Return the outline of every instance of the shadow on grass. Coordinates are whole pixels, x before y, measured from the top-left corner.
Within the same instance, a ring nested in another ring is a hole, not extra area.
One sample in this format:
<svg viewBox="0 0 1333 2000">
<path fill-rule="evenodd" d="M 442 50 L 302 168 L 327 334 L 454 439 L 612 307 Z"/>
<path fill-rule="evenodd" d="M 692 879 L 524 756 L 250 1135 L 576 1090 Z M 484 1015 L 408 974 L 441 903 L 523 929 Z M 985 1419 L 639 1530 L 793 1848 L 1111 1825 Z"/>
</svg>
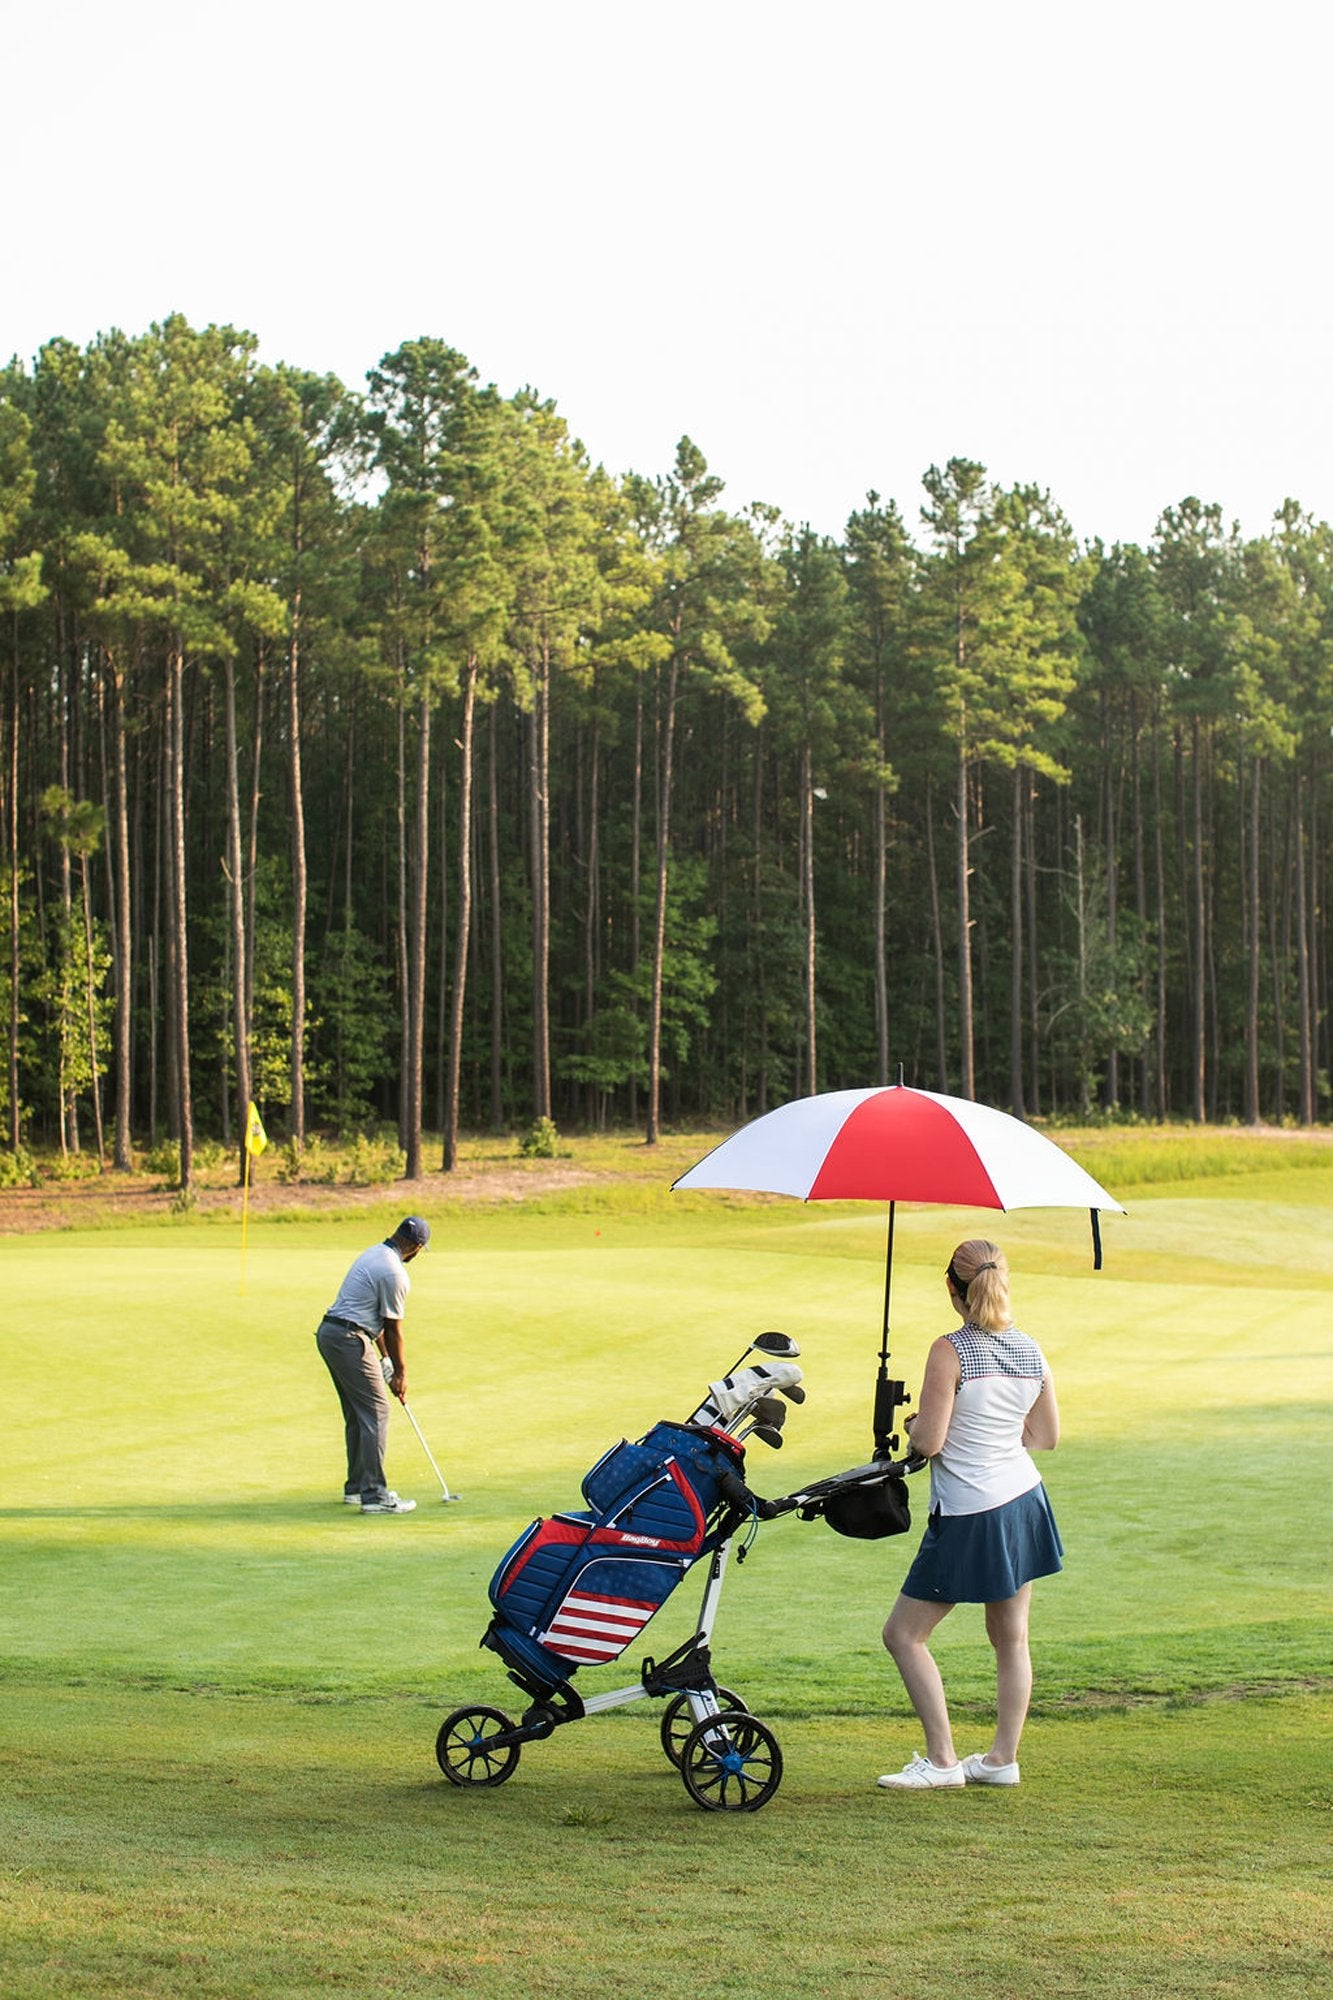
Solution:
<svg viewBox="0 0 1333 2000">
<path fill-rule="evenodd" d="M 261 1516 L 268 1521 L 305 1525 L 311 1522 L 360 1521 L 362 1511 L 340 1502 L 301 1500 L 274 1500 L 257 1493 L 253 1498 L 183 1503 L 166 1501 L 154 1502 L 89 1503 L 22 1507 L 0 1506 L 0 1521 L 174 1521 L 206 1523 L 233 1520 L 251 1522 Z M 416 1517 L 433 1518 L 446 1512 L 443 1503 L 420 1502 L 415 1511 Z M 411 1515 L 370 1517 L 377 1521 L 388 1518 L 410 1521 Z"/>
</svg>

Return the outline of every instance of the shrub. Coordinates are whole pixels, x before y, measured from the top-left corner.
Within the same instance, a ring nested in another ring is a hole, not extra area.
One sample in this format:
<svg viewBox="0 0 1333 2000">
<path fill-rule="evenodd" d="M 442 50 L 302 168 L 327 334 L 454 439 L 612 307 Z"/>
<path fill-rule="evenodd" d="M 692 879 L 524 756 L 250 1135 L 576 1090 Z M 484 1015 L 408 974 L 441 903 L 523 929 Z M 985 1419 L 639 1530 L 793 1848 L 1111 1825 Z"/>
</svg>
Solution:
<svg viewBox="0 0 1333 2000">
<path fill-rule="evenodd" d="M 95 1178 L 102 1171 L 95 1155 L 83 1153 L 57 1153 L 49 1158 L 40 1177 L 59 1183 Z"/>
<path fill-rule="evenodd" d="M 360 1133 L 352 1141 L 347 1153 L 345 1177 L 347 1185 L 358 1186 L 387 1184 L 401 1177 L 406 1167 L 406 1156 L 393 1140 L 373 1140 Z"/>
<path fill-rule="evenodd" d="M 166 1140 L 158 1143 L 147 1151 L 144 1160 L 145 1169 L 148 1173 L 158 1176 L 170 1183 L 178 1183 L 180 1178 L 180 1148 L 177 1140 Z"/>
<path fill-rule="evenodd" d="M 300 1178 L 309 1184 L 330 1185 L 337 1181 L 337 1158 L 317 1135 L 307 1139 L 302 1157 Z"/>
<path fill-rule="evenodd" d="M 35 1161 L 26 1148 L 20 1145 L 18 1150 L 0 1150 L 0 1189 L 27 1186 L 38 1187 L 41 1178 Z"/>
<path fill-rule="evenodd" d="M 318 1136 L 312 1136 L 303 1145 L 293 1138 L 280 1151 L 276 1165 L 276 1177 L 284 1185 L 301 1184 L 331 1185 L 338 1179 L 337 1159 Z"/>
<path fill-rule="evenodd" d="M 521 1140 L 521 1151 L 524 1157 L 551 1159 L 558 1157 L 559 1147 L 559 1135 L 555 1123 L 548 1116 L 537 1119 Z"/>
</svg>

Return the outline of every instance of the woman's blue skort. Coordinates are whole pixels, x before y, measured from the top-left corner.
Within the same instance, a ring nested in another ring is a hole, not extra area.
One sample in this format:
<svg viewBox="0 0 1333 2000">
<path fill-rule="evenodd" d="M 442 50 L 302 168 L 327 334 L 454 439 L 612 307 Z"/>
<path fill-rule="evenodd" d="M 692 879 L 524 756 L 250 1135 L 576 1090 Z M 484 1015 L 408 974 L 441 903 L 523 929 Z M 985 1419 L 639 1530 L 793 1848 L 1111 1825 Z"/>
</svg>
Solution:
<svg viewBox="0 0 1333 2000">
<path fill-rule="evenodd" d="M 1062 1569 L 1063 1544 L 1043 1485 L 1039 1484 L 1030 1491 L 1001 1506 L 975 1514 L 948 1516 L 931 1513 L 917 1555 L 902 1586 L 902 1594 L 913 1599 L 951 1603 L 997 1602 L 1013 1596 L 1026 1582 Z"/>
</svg>

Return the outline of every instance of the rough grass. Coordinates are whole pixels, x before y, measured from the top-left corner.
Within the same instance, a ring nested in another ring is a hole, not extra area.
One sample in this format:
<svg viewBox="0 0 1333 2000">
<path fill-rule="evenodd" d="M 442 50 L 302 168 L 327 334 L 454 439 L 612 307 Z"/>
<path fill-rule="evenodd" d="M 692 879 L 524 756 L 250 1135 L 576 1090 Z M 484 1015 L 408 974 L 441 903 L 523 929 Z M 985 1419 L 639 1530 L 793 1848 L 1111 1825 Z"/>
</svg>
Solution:
<svg viewBox="0 0 1333 2000">
<path fill-rule="evenodd" d="M 512 2000 L 543 1992 L 573 2000 L 620 1991 L 659 2000 L 780 2000 L 864 1990 L 914 2000 L 954 2000 L 960 1994 L 1309 1999 L 1329 1978 L 1327 1850 L 1330 1800 L 1314 1756 L 1329 1704 L 1301 1698 L 1046 1722 L 1033 1731 L 1020 1790 L 891 1797 L 871 1782 L 886 1760 L 883 1724 L 864 1716 L 783 1725 L 788 1771 L 777 1800 L 757 1816 L 704 1815 L 691 1806 L 641 1710 L 570 1729 L 529 1751 L 505 1788 L 469 1795 L 442 1785 L 428 1758 L 434 1715 L 415 1702 L 302 1703 L 291 1698 L 7 1690 L 0 1700 L 9 1883 L 0 1919 L 7 2000 L 160 2000 L 180 1994 L 294 2000 L 344 1991 L 413 2000 L 455 1992 Z"/>
</svg>

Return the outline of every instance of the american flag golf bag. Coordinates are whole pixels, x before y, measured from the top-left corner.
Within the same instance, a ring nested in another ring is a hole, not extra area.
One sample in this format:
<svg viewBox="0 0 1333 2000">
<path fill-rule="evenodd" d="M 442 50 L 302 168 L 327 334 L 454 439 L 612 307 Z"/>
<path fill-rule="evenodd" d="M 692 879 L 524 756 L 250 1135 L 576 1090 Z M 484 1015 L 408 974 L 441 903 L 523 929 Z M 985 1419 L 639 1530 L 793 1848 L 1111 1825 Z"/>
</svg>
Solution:
<svg viewBox="0 0 1333 2000">
<path fill-rule="evenodd" d="M 773 1517 L 780 1505 L 752 1494 L 743 1477 L 746 1438 L 780 1446 L 785 1403 L 803 1401 L 797 1343 L 781 1332 L 758 1334 L 746 1351 L 765 1357 L 708 1385 L 708 1395 L 686 1423 L 659 1422 L 636 1442 L 621 1441 L 602 1456 L 581 1481 L 585 1508 L 536 1519 L 505 1554 L 490 1581 L 491 1619 L 481 1643 L 499 1656 L 528 1704 L 518 1721 L 491 1705 L 471 1701 L 447 1714 L 436 1733 L 436 1761 L 447 1782 L 457 1787 L 496 1787 L 513 1775 L 523 1749 L 568 1724 L 647 1698 L 663 1699 L 660 1745 L 694 1801 L 707 1809 L 756 1811 L 776 1793 L 783 1767 L 775 1733 L 713 1675 L 710 1642 L 734 1535 L 743 1524 Z M 699 1614 L 687 1638 L 662 1658 L 640 1657 L 630 1684 L 583 1695 L 572 1685 L 580 1667 L 611 1663 L 629 1647 L 696 1563 L 704 1580 Z"/>
<path fill-rule="evenodd" d="M 503 1556 L 488 1590 L 495 1613 L 482 1642 L 531 1683 L 554 1690 L 567 1682 L 580 1666 L 612 1662 L 631 1644 L 697 1561 L 713 1552 L 727 1528 L 709 1524 L 727 1501 L 748 1500 L 742 1476 L 744 1447 L 720 1429 L 660 1422 L 635 1444 L 624 1440 L 602 1456 L 581 1482 L 587 1509 L 536 1519 Z"/>
</svg>

